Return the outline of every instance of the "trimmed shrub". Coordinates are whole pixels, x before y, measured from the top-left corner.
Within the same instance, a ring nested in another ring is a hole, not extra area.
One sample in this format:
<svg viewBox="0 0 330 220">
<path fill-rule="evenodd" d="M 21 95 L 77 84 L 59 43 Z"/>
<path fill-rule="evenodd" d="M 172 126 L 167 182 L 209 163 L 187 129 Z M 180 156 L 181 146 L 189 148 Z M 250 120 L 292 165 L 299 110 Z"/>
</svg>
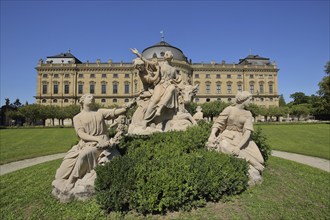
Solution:
<svg viewBox="0 0 330 220">
<path fill-rule="evenodd" d="M 259 126 L 253 133 L 252 131 L 251 139 L 255 142 L 259 149 L 264 159 L 265 163 L 266 163 L 269 158 L 269 157 L 271 154 L 271 149 L 268 143 L 267 144 L 267 139 L 263 133 L 262 134 L 262 130 Z"/>
<path fill-rule="evenodd" d="M 133 209 L 141 213 L 163 213 L 170 210 L 190 210 L 191 208 L 204 205 L 206 201 L 218 201 L 225 196 L 237 194 L 245 190 L 247 186 L 248 177 L 247 172 L 248 167 L 246 161 L 226 155 L 207 151 L 205 146 L 210 130 L 210 123 L 200 123 L 199 126 L 195 126 L 184 132 L 179 132 L 157 133 L 149 136 L 139 137 L 125 137 L 121 145 L 120 152 L 126 152 L 124 156 L 115 159 L 109 163 L 96 169 L 97 175 L 95 186 L 97 197 L 97 201 L 104 210 L 108 211 L 127 211 Z"/>
</svg>

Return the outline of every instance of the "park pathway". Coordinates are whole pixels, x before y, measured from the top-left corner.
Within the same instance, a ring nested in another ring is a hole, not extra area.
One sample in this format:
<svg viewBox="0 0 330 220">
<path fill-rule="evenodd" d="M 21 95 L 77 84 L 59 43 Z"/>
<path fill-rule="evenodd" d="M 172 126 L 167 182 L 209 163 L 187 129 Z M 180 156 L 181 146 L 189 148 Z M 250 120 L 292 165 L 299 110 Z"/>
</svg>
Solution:
<svg viewBox="0 0 330 220">
<path fill-rule="evenodd" d="M 291 160 L 296 162 L 308 165 L 325 171 L 330 172 L 330 160 L 319 158 L 308 156 L 298 154 L 279 151 L 275 151 L 273 150 L 271 155 L 285 159 Z M 2 165 L 0 165 L 0 176 L 5 174 L 8 173 L 31 166 L 45 162 L 53 160 L 62 158 L 64 157 L 66 153 L 61 153 L 57 154 L 28 159 L 23 160 L 6 164 Z"/>
</svg>

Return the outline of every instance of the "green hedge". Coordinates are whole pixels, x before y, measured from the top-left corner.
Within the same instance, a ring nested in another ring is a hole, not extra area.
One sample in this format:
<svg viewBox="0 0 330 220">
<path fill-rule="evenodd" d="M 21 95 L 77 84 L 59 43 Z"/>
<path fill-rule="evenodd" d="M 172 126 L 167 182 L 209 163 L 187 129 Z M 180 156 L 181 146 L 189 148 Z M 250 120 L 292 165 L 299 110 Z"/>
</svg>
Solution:
<svg viewBox="0 0 330 220">
<path fill-rule="evenodd" d="M 157 133 L 147 137 L 126 137 L 122 142 L 120 151 L 125 155 L 115 159 L 106 165 L 97 168 L 97 178 L 95 184 L 97 197 L 97 201 L 104 210 L 108 211 L 127 211 L 133 209 L 141 213 L 162 213 L 173 210 L 190 210 L 191 208 L 204 205 L 206 201 L 217 201 L 224 196 L 238 194 L 246 189 L 248 180 L 247 173 L 248 166 L 244 160 L 237 159 L 227 155 L 206 151 L 205 146 L 210 130 L 210 124 L 206 123 L 201 123 L 200 125 L 190 128 L 184 132 L 179 132 Z"/>
<path fill-rule="evenodd" d="M 262 129 L 259 127 L 256 128 L 258 129 L 255 129 L 251 136 L 251 139 L 255 142 L 259 149 L 264 159 L 265 163 L 268 161 L 269 157 L 271 154 L 271 149 L 269 144 L 268 144 L 266 136 L 262 133 Z"/>
</svg>

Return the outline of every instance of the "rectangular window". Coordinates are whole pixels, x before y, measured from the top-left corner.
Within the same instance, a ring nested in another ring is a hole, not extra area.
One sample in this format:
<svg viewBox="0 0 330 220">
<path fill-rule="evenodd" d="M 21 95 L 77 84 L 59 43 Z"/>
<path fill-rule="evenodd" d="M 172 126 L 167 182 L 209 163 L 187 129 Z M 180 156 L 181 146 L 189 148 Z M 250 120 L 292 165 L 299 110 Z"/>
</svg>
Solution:
<svg viewBox="0 0 330 220">
<path fill-rule="evenodd" d="M 69 94 L 69 84 L 65 84 L 64 87 L 64 94 Z"/>
<path fill-rule="evenodd" d="M 83 74 L 79 74 L 78 77 L 79 78 L 83 78 Z"/>
<path fill-rule="evenodd" d="M 95 74 L 90 74 L 90 78 L 95 78 Z"/>
<path fill-rule="evenodd" d="M 242 75 L 240 73 L 238 76 L 237 74 L 237 79 L 242 79 Z"/>
<path fill-rule="evenodd" d="M 227 84 L 227 93 L 230 94 L 232 93 L 232 85 L 231 84 Z"/>
<path fill-rule="evenodd" d="M 129 74 L 125 74 L 125 78 L 129 78 Z"/>
<path fill-rule="evenodd" d="M 106 74 L 102 74 L 102 78 L 106 78 Z"/>
<path fill-rule="evenodd" d="M 206 74 L 205 77 L 207 78 L 211 78 L 210 75 L 211 74 Z"/>
<path fill-rule="evenodd" d="M 255 75 L 251 74 L 249 75 L 250 79 L 254 78 L 254 76 Z"/>
<path fill-rule="evenodd" d="M 53 94 L 58 94 L 58 84 L 55 84 L 53 90 Z"/>
<path fill-rule="evenodd" d="M 242 92 L 242 85 L 240 84 L 236 85 L 238 86 L 238 91 L 241 92 Z"/>
<path fill-rule="evenodd" d="M 231 78 L 231 74 L 227 74 L 227 79 L 230 79 Z"/>
<path fill-rule="evenodd" d="M 64 77 L 66 78 L 70 78 L 70 74 L 65 74 Z"/>
<path fill-rule="evenodd" d="M 274 78 L 272 77 L 274 76 L 270 74 L 268 77 L 270 79 Z"/>
<path fill-rule="evenodd" d="M 59 78 L 59 74 L 54 74 L 54 78 Z"/>
<path fill-rule="evenodd" d="M 210 92 L 210 84 L 206 84 L 206 93 L 209 94 Z"/>
<path fill-rule="evenodd" d="M 101 87 L 101 92 L 102 94 L 106 94 L 106 84 L 102 84 Z"/>
<path fill-rule="evenodd" d="M 220 94 L 221 92 L 221 85 L 219 84 L 216 85 L 216 90 L 217 94 Z"/>
<path fill-rule="evenodd" d="M 125 94 L 129 94 L 129 84 L 127 83 L 125 83 L 125 92 L 124 90 Z"/>
<path fill-rule="evenodd" d="M 43 84 L 42 90 L 42 94 L 47 94 L 47 84 Z"/>
<path fill-rule="evenodd" d="M 83 94 L 83 84 L 79 84 L 78 87 L 78 94 Z"/>
<path fill-rule="evenodd" d="M 259 76 L 260 79 L 263 79 L 264 77 L 263 73 L 262 75 L 261 73 Z"/>
<path fill-rule="evenodd" d="M 271 84 L 269 84 L 269 93 L 273 93 L 273 85 Z"/>
<path fill-rule="evenodd" d="M 48 78 L 48 74 L 43 74 L 43 78 Z"/>
<path fill-rule="evenodd" d="M 118 74 L 113 74 L 113 78 L 118 78 Z"/>
<path fill-rule="evenodd" d="M 134 84 L 134 92 L 137 93 L 138 91 L 138 85 L 136 81 Z"/>
<path fill-rule="evenodd" d="M 250 93 L 253 94 L 254 94 L 254 85 L 250 85 Z"/>
<path fill-rule="evenodd" d="M 220 74 L 216 74 L 216 78 L 221 78 L 221 75 Z"/>
<path fill-rule="evenodd" d="M 94 94 L 95 92 L 95 85 L 94 84 L 90 84 L 90 94 Z"/>
<path fill-rule="evenodd" d="M 113 84 L 113 94 L 117 94 L 118 92 L 118 84 Z"/>
<path fill-rule="evenodd" d="M 264 92 L 264 86 L 265 85 L 261 84 L 259 86 L 259 91 L 262 95 Z"/>
<path fill-rule="evenodd" d="M 195 74 L 195 78 L 199 78 L 199 74 Z"/>
</svg>

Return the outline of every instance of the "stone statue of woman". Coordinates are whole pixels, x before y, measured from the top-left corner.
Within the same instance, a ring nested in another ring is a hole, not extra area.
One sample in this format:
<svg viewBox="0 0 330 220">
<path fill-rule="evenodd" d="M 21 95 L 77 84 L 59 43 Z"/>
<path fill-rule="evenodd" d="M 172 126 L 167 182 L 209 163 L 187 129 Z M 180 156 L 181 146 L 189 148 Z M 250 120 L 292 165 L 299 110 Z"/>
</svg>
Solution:
<svg viewBox="0 0 330 220">
<path fill-rule="evenodd" d="M 249 164 L 249 176 L 250 178 L 249 185 L 253 185 L 262 181 L 262 177 L 261 174 L 264 168 L 264 160 L 257 145 L 251 140 L 250 136 L 253 129 L 253 118 L 250 111 L 245 110 L 245 107 L 249 105 L 252 95 L 246 91 L 238 92 L 236 96 L 236 102 L 232 105 L 225 108 L 220 114 L 213 125 L 207 144 L 209 150 L 213 150 L 245 159 Z"/>
<path fill-rule="evenodd" d="M 94 169 L 97 165 L 110 161 L 115 156 L 119 156 L 120 154 L 116 148 L 116 146 L 119 142 L 118 137 L 115 139 L 110 139 L 107 134 L 108 129 L 105 123 L 105 119 L 114 119 L 120 115 L 124 114 L 130 106 L 130 104 L 123 108 L 113 109 L 100 109 L 97 111 L 92 111 L 91 106 L 94 101 L 93 95 L 89 94 L 85 94 L 80 98 L 81 112 L 76 115 L 73 119 L 75 131 L 80 139 L 79 143 L 70 149 L 65 156 L 60 166 L 56 172 L 55 179 L 52 183 L 53 189 L 53 195 L 64 202 L 77 198 L 76 199 L 84 200 L 94 193 L 94 183 L 96 176 Z"/>
</svg>

